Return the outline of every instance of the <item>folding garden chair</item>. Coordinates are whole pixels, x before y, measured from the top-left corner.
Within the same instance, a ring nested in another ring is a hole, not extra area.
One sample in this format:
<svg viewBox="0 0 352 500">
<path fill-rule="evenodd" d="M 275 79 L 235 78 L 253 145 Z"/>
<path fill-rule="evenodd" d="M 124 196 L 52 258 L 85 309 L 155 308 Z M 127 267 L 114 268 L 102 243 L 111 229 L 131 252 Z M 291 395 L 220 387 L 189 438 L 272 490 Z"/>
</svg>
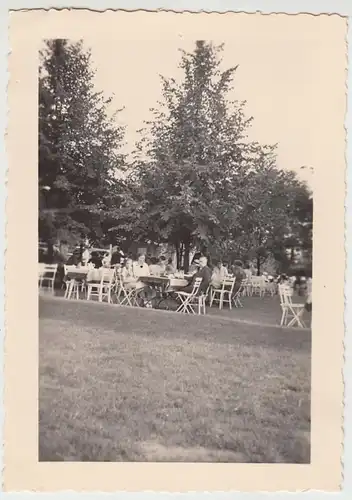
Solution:
<svg viewBox="0 0 352 500">
<path fill-rule="evenodd" d="M 120 271 L 117 273 L 116 288 L 116 297 L 118 305 L 137 306 L 139 305 L 137 299 L 137 295 L 136 297 L 137 292 L 136 288 L 130 284 L 124 285 L 123 278 Z"/>
<path fill-rule="evenodd" d="M 203 278 L 196 278 L 194 282 L 193 288 L 191 292 L 187 292 L 181 291 L 176 292 L 176 296 L 181 302 L 180 306 L 177 308 L 176 312 L 188 313 L 195 314 L 195 310 L 194 307 L 197 306 L 198 308 L 198 314 L 205 313 L 205 304 L 206 296 L 203 294 L 198 295 L 199 289 Z"/>
<path fill-rule="evenodd" d="M 265 278 L 264 278 L 260 276 L 256 276 L 251 278 L 251 285 L 252 295 L 258 295 L 262 298 L 265 294 Z"/>
<path fill-rule="evenodd" d="M 232 299 L 233 305 L 237 308 L 243 308 L 243 305 L 240 299 L 243 295 L 243 291 L 245 286 L 246 286 L 246 280 L 242 280 L 239 288 L 233 295 Z"/>
<path fill-rule="evenodd" d="M 230 278 L 232 279 L 225 278 L 222 283 L 221 288 L 217 289 L 212 288 L 210 302 L 210 308 L 214 302 L 219 302 L 219 309 L 222 309 L 224 303 L 228 303 L 231 310 L 232 308 L 232 299 L 233 291 L 235 284 L 236 278 Z"/>
<path fill-rule="evenodd" d="M 115 270 L 108 268 L 102 268 L 102 273 L 101 277 L 100 282 L 96 283 L 97 282 L 87 282 L 87 300 L 90 300 L 91 297 L 98 297 L 99 302 L 101 302 L 106 298 L 109 304 L 111 301 L 111 294 L 115 279 Z"/>
<path fill-rule="evenodd" d="M 45 264 L 44 266 L 40 264 L 39 267 L 39 288 L 42 289 L 47 289 L 51 291 L 54 295 L 54 287 L 57 270 L 57 264 L 49 265 L 51 264 Z M 47 286 L 42 286 L 45 284 Z"/>
<path fill-rule="evenodd" d="M 305 303 L 296 303 L 292 301 L 293 290 L 286 285 L 279 285 L 280 304 L 282 311 L 282 315 L 280 325 L 283 326 L 291 327 L 296 325 L 302 328 L 306 328 L 302 318 L 305 308 Z"/>
</svg>

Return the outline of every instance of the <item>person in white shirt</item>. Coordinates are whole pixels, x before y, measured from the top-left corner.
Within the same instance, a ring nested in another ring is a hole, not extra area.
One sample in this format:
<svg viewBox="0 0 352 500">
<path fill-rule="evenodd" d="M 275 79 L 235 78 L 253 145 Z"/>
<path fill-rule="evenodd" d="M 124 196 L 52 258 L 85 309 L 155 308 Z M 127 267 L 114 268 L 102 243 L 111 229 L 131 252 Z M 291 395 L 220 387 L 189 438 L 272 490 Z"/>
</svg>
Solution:
<svg viewBox="0 0 352 500">
<path fill-rule="evenodd" d="M 145 255 L 141 254 L 143 255 L 139 255 L 137 260 L 133 264 L 133 268 L 134 276 L 137 278 L 141 276 L 149 276 L 150 274 L 149 266 L 146 264 L 145 259 Z"/>
<path fill-rule="evenodd" d="M 225 267 L 223 266 L 221 261 L 217 261 L 213 270 L 211 280 L 211 286 L 214 288 L 220 288 L 223 282 L 227 275 L 227 271 Z"/>
<path fill-rule="evenodd" d="M 83 251 L 82 256 L 82 262 L 83 266 L 87 266 L 88 262 L 89 261 L 91 256 L 89 250 L 87 246 L 86 246 Z"/>
<path fill-rule="evenodd" d="M 244 269 L 244 272 L 246 276 L 246 279 L 249 281 L 250 280 L 252 276 L 252 272 L 251 268 L 249 264 L 247 264 Z"/>
<path fill-rule="evenodd" d="M 104 256 L 102 260 L 103 267 L 110 267 L 111 261 L 111 256 L 110 252 L 107 252 Z"/>
</svg>

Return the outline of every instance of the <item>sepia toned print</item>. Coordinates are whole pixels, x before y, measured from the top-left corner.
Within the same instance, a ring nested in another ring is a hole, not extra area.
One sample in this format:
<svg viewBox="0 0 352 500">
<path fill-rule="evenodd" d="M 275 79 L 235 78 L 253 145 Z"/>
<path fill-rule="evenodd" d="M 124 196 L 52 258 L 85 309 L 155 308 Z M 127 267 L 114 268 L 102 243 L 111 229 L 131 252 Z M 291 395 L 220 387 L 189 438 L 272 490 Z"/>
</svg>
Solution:
<svg viewBox="0 0 352 500">
<path fill-rule="evenodd" d="M 216 462 L 220 475 L 201 487 L 194 473 L 188 489 L 237 489 L 228 467 L 252 467 L 261 464 L 274 479 L 256 490 L 318 488 L 323 465 L 320 449 L 331 447 L 330 476 L 324 478 L 329 489 L 337 489 L 340 482 L 343 304 L 343 254 L 331 275 L 322 271 L 343 240 L 345 24 L 337 17 L 235 15 L 218 17 L 213 29 L 206 29 L 205 16 L 118 12 L 100 17 L 94 33 L 76 28 L 77 11 L 47 14 L 36 17 L 41 36 L 34 36 L 26 50 L 32 50 L 31 106 L 35 112 L 37 152 L 30 183 L 39 203 L 30 220 L 39 227 L 31 281 L 38 286 L 34 340 L 31 352 L 37 351 L 37 429 L 35 467 L 43 472 L 50 462 L 72 462 L 71 467 L 128 467 L 128 462 L 157 471 L 159 466 L 167 466 L 171 483 L 191 463 L 199 468 L 199 479 Z M 142 21 L 147 21 L 142 35 L 133 28 L 111 38 L 103 34 L 115 23 Z M 331 368 L 329 379 L 337 381 L 334 396 L 323 382 L 326 350 L 330 351 Z M 319 32 L 322 27 L 329 28 L 337 49 L 332 55 Z M 335 78 L 327 82 L 322 53 L 335 65 Z M 274 471 L 281 464 L 292 465 L 292 474 L 278 478 Z M 319 121 L 322 94 L 328 122 Z M 321 415 L 326 404 L 335 416 L 333 421 Z M 14 53 L 20 54 L 24 45 L 14 37 Z M 78 484 L 69 471 L 65 489 Z M 323 336 L 329 324 L 341 335 Z M 93 13 L 81 12 L 81 19 L 89 25 Z M 159 40 L 150 35 L 158 18 Z M 327 169 L 332 160 L 336 167 L 333 178 Z M 329 438 L 318 429 L 335 429 Z M 81 488 L 94 488 L 91 478 Z M 336 235 L 327 241 L 323 236 L 328 231 Z M 324 204 L 329 192 L 329 216 Z M 10 468 L 9 483 L 16 484 Z M 170 35 L 172 21 L 177 29 Z"/>
</svg>

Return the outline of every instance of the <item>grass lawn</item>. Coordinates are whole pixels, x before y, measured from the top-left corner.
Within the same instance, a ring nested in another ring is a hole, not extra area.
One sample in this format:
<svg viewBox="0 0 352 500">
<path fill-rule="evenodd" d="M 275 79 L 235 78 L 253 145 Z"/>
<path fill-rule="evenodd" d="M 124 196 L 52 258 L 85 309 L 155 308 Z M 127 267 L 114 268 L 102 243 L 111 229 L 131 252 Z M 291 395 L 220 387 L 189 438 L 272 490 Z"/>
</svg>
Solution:
<svg viewBox="0 0 352 500">
<path fill-rule="evenodd" d="M 307 463 L 310 459 L 310 385 L 311 335 L 309 330 L 275 328 L 267 325 L 257 326 L 229 320 L 220 316 L 189 316 L 174 313 L 64 300 L 60 298 L 40 297 L 39 455 L 40 461 L 155 461 L 266 462 Z"/>
</svg>

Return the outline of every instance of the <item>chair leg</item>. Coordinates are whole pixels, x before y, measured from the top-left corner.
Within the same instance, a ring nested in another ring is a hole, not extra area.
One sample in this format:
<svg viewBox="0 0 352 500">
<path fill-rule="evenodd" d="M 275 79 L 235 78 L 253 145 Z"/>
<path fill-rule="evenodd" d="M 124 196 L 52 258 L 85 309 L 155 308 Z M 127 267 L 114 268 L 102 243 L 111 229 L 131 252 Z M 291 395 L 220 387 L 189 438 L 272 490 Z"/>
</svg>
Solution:
<svg viewBox="0 0 352 500">
<path fill-rule="evenodd" d="M 280 326 L 284 326 L 285 321 L 286 317 L 286 309 L 284 308 L 282 312 L 281 323 L 280 321 Z"/>
</svg>

